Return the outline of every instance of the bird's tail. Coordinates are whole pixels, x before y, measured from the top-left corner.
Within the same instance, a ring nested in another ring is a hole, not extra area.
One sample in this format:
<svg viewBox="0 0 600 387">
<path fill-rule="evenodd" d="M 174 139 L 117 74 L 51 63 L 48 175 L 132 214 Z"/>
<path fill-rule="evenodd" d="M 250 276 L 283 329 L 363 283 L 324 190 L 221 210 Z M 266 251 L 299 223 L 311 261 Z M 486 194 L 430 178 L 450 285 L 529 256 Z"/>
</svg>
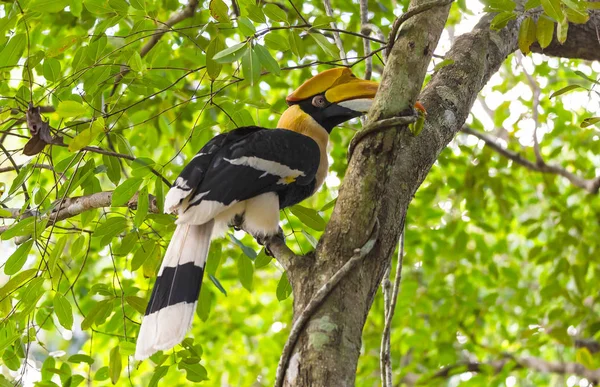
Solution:
<svg viewBox="0 0 600 387">
<path fill-rule="evenodd" d="M 209 249 L 214 220 L 201 225 L 178 225 L 169 245 L 157 277 L 139 332 L 136 346 L 135 359 L 142 360 L 158 351 L 170 349 L 182 341 L 191 325 L 198 300 L 205 265 Z"/>
</svg>

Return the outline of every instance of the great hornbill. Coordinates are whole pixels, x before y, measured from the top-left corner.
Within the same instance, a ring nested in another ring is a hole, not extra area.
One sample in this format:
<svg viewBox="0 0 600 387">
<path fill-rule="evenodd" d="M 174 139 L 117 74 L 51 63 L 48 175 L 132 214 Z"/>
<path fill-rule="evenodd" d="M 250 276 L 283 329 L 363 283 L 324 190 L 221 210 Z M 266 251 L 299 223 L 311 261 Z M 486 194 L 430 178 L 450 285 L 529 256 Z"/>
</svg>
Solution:
<svg viewBox="0 0 600 387">
<path fill-rule="evenodd" d="M 336 125 L 366 113 L 369 109 L 378 87 L 378 83 L 356 78 L 348 68 L 335 68 L 323 72 L 306 81 L 286 99 L 289 106 L 282 115 L 275 130 L 255 126 L 243 127 L 215 136 L 195 155 L 176 180 L 165 199 L 165 212 L 178 214 L 177 225 L 158 274 L 138 336 L 135 357 L 140 361 L 160 350 L 169 349 L 182 341 L 191 325 L 196 306 L 211 238 L 222 236 L 234 220 L 247 232 L 262 240 L 279 233 L 279 210 L 295 204 L 314 194 L 324 181 L 328 170 L 327 147 L 329 134 Z"/>
</svg>

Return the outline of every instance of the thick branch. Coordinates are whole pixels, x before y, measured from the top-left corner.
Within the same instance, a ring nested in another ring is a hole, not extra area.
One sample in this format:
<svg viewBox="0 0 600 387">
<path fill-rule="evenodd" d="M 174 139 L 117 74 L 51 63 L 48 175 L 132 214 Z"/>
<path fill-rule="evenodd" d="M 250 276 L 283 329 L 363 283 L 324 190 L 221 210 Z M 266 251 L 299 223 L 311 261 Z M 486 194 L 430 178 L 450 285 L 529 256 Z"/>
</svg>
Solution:
<svg viewBox="0 0 600 387">
<path fill-rule="evenodd" d="M 556 32 L 552 42 L 547 48 L 543 49 L 536 43 L 531 46 L 532 52 L 541 53 L 551 56 L 563 57 L 575 59 L 595 60 L 596 61 L 600 60 L 600 10 L 590 11 L 590 20 L 585 24 L 578 24 L 570 23 L 568 30 L 567 39 L 564 44 L 560 44 L 556 39 Z"/>
<path fill-rule="evenodd" d="M 565 177 L 575 186 L 583 189 L 592 194 L 597 194 L 600 189 L 600 176 L 592 179 L 586 179 L 576 175 L 557 165 L 549 164 L 545 162 L 539 162 L 535 163 L 525 158 L 518 153 L 505 148 L 494 138 L 485 133 L 478 131 L 464 125 L 461 131 L 474 136 L 485 142 L 485 144 L 503 156 L 533 171 L 553 174 Z"/>
</svg>

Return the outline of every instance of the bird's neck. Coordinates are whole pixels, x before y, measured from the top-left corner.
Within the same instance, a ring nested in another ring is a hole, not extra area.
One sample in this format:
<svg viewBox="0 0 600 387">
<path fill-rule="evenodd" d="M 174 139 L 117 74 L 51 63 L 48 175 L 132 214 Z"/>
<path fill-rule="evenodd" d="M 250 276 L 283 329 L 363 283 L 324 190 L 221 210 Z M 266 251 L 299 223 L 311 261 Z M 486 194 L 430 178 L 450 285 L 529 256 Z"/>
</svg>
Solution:
<svg viewBox="0 0 600 387">
<path fill-rule="evenodd" d="M 286 110 L 282 115 L 278 123 L 277 128 L 290 130 L 307 136 L 313 139 L 319 147 L 320 151 L 320 162 L 316 177 L 316 182 L 315 191 L 321 186 L 327 174 L 328 169 L 327 148 L 329 136 L 328 132 L 308 114 L 301 110 L 298 105 L 293 105 Z"/>
<path fill-rule="evenodd" d="M 297 132 L 312 138 L 319 146 L 322 152 L 326 152 L 329 137 L 329 133 L 308 114 L 303 111 L 298 105 L 293 105 L 286 110 L 282 115 L 277 125 L 277 128 L 285 129 Z"/>
</svg>

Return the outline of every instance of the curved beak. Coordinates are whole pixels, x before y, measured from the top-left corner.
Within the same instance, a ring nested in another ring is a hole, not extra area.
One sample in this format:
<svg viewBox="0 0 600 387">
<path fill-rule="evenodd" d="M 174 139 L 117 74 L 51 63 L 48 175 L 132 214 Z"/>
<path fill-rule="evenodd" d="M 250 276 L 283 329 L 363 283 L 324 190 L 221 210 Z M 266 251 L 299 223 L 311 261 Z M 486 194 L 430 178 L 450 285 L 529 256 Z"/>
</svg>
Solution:
<svg viewBox="0 0 600 387">
<path fill-rule="evenodd" d="M 353 78 L 349 81 L 335 86 L 326 91 L 325 96 L 327 100 L 340 106 L 360 113 L 366 113 L 371 106 L 379 85 L 377 82 L 357 78 Z"/>
</svg>

